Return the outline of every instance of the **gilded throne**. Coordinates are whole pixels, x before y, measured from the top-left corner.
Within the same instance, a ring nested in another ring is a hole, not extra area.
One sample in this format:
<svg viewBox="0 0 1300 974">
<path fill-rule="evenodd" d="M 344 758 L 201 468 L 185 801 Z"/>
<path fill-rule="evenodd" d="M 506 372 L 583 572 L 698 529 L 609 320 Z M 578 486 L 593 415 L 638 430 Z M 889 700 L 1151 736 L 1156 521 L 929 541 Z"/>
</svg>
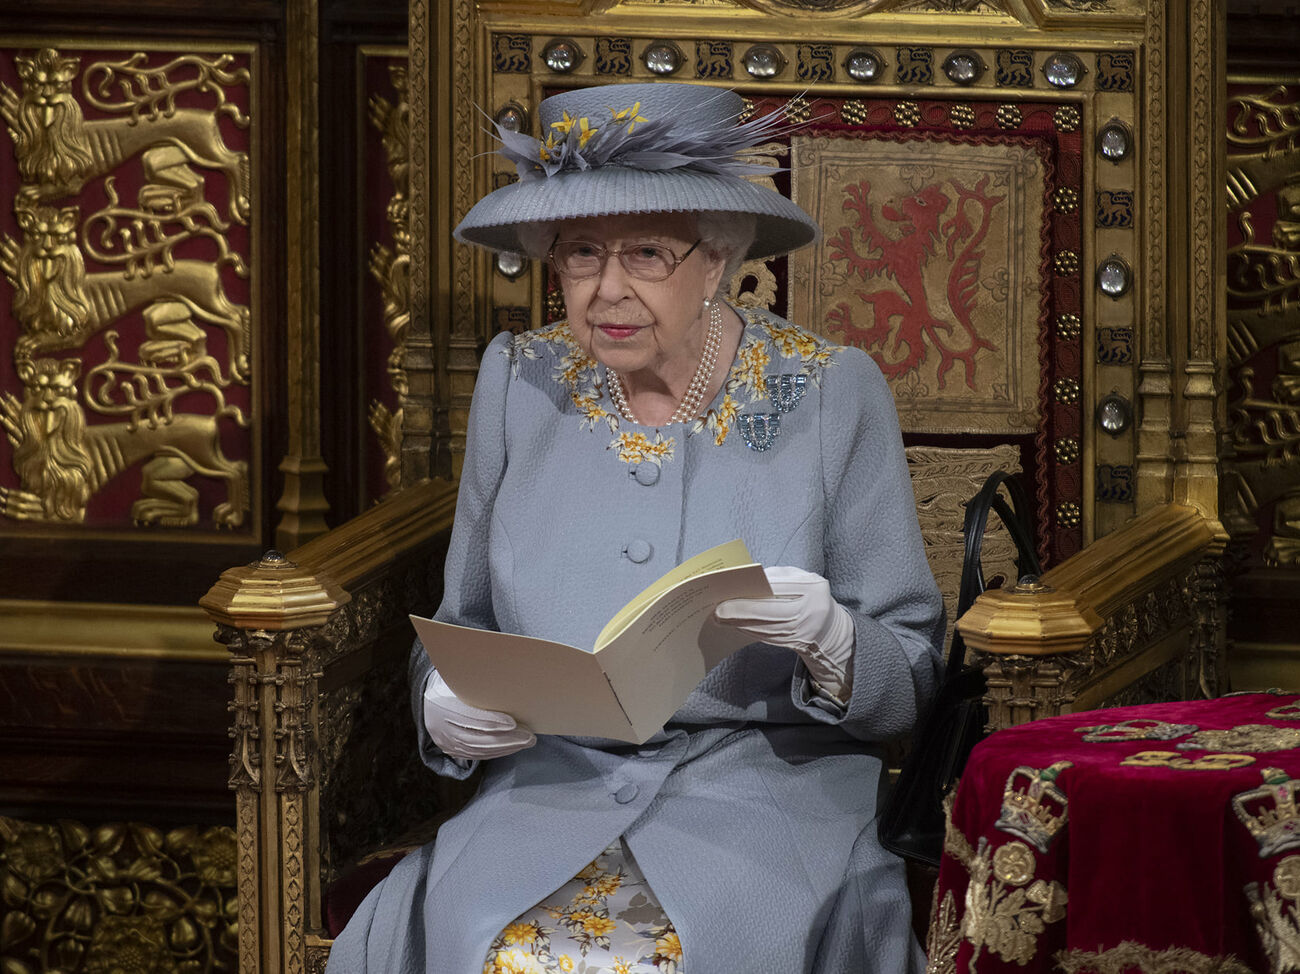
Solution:
<svg viewBox="0 0 1300 974">
<path fill-rule="evenodd" d="M 540 97 L 555 88 L 669 76 L 737 88 L 753 112 L 785 111 L 798 130 L 763 150 L 773 181 L 823 221 L 823 241 L 800 256 L 744 268 L 735 300 L 764 304 L 874 354 L 896 391 L 932 564 L 950 591 L 959 549 L 960 503 L 991 468 L 1018 469 L 1033 489 L 1046 572 L 1037 584 L 1008 584 L 985 595 L 959 625 L 987 675 L 993 727 L 1108 704 L 1213 693 L 1222 688 L 1221 531 L 1216 496 L 1218 244 L 1214 157 L 1218 24 L 1214 11 L 1169 0 L 696 0 L 565 0 L 526 15 L 504 1 L 411 2 L 408 285 L 397 352 L 404 384 L 395 457 L 401 485 L 380 506 L 286 554 L 226 572 L 203 601 L 233 659 L 232 785 L 237 799 L 241 970 L 321 970 L 333 929 L 328 888 L 347 866 L 464 797 L 422 772 L 409 741 L 402 685 L 409 634 L 404 614 L 435 606 L 478 351 L 494 331 L 532 327 L 559 313 L 545 274 L 510 254 L 489 259 L 452 244 L 449 229 L 480 193 L 506 178 L 477 134 L 479 107 L 499 123 L 527 130 Z M 368 783 L 390 782 L 401 803 L 383 800 Z M 1163 201 L 1187 196 L 1191 207 L 1173 215 Z M 1168 92 L 1191 90 L 1186 107 Z"/>
</svg>

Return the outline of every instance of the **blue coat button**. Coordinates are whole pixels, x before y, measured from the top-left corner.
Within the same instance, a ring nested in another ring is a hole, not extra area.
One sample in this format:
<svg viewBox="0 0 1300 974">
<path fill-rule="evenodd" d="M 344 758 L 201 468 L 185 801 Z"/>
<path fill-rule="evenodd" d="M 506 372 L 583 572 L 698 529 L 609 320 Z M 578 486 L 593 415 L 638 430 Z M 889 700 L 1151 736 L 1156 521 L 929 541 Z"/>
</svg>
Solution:
<svg viewBox="0 0 1300 974">
<path fill-rule="evenodd" d="M 626 557 L 635 564 L 641 564 L 647 561 L 651 557 L 652 551 L 652 547 L 649 542 L 642 539 L 635 539 L 628 543 L 623 552 Z"/>
<path fill-rule="evenodd" d="M 637 796 L 639 792 L 638 786 L 634 784 L 628 784 L 621 787 L 615 792 L 613 796 L 616 802 L 620 804 L 626 804 L 632 802 Z"/>
<path fill-rule="evenodd" d="M 641 462 L 633 466 L 630 473 L 638 483 L 644 486 L 652 486 L 659 480 L 661 471 L 659 466 L 655 464 L 647 462 Z"/>
</svg>

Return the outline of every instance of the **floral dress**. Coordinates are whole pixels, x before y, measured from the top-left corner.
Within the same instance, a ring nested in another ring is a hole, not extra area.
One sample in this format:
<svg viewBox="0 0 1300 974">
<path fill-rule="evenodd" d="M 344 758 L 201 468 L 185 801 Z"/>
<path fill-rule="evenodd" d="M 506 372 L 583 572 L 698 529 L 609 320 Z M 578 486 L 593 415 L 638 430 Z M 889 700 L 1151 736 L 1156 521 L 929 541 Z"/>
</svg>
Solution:
<svg viewBox="0 0 1300 974">
<path fill-rule="evenodd" d="M 681 945 L 676 932 L 623 841 L 619 839 L 544 902 L 523 913 L 494 939 L 484 965 L 484 974 L 540 974 L 544 972 L 573 972 L 577 974 L 683 974 Z"/>
</svg>

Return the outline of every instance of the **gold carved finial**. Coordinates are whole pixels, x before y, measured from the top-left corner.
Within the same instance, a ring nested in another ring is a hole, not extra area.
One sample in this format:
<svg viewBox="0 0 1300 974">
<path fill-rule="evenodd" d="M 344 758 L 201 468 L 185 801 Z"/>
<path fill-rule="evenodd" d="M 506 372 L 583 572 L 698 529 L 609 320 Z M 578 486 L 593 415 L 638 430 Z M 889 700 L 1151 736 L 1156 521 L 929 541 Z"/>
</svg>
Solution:
<svg viewBox="0 0 1300 974">
<path fill-rule="evenodd" d="M 214 622 L 240 629 L 290 630 L 323 625 L 335 610 L 350 601 L 349 594 L 327 577 L 303 569 L 276 550 L 268 550 L 258 562 L 226 570 L 199 603 Z"/>
</svg>

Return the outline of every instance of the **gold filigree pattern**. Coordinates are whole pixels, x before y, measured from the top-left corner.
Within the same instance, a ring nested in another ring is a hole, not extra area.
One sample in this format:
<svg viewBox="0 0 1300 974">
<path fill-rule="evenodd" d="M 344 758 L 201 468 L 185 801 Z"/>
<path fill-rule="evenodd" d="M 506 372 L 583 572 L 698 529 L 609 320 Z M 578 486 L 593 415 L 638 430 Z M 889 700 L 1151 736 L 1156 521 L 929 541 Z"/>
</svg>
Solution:
<svg viewBox="0 0 1300 974">
<path fill-rule="evenodd" d="M 1265 715 L 1273 719 L 1300 720 L 1300 700 L 1292 702 L 1267 711 Z"/>
<path fill-rule="evenodd" d="M 1176 746 L 1181 750 L 1202 750 L 1248 752 L 1255 753 L 1287 750 L 1300 746 L 1300 728 L 1255 724 L 1246 724 L 1227 729 L 1198 731 Z"/>
<path fill-rule="evenodd" d="M 1121 760 L 1120 764 L 1127 767 L 1162 768 L 1197 771 L 1225 771 L 1249 766 L 1257 760 L 1252 755 L 1229 753 L 1214 753 L 1195 758 L 1190 758 L 1175 751 L 1150 750 L 1136 753 Z"/>
<path fill-rule="evenodd" d="M 947 890 L 942 900 L 932 905 L 931 920 L 926 940 L 927 974 L 956 974 L 956 955 L 961 943 L 961 925 L 957 917 L 957 911 L 953 891 Z M 937 900 L 939 890 L 937 884 L 933 896 Z"/>
<path fill-rule="evenodd" d="M 1009 962 L 1025 965 L 1037 954 L 1039 937 L 1048 925 L 1065 917 L 1068 896 L 1064 885 L 1057 881 L 1031 880 L 1036 864 L 1032 851 L 1022 843 L 1010 843 L 1019 847 L 1010 858 L 1014 865 L 1004 865 L 1003 872 L 1015 882 L 998 875 L 998 852 L 990 853 L 988 839 L 981 836 L 976 853 L 969 863 L 970 878 L 963 921 L 963 936 L 973 945 L 972 966 L 983 948 Z"/>
<path fill-rule="evenodd" d="M 1131 941 L 1124 941 L 1114 947 L 1101 951 L 1067 950 L 1056 953 L 1053 959 L 1060 974 L 1122 974 L 1135 969 L 1146 974 L 1251 974 L 1250 969 L 1232 957 L 1212 957 L 1188 948 L 1170 948 L 1159 950 Z"/>
<path fill-rule="evenodd" d="M 1299 857 L 1291 856 L 1281 862 L 1275 869 L 1273 878 L 1276 886 L 1272 887 L 1266 882 L 1248 883 L 1244 890 L 1259 940 L 1270 965 L 1270 974 L 1287 974 L 1300 968 L 1300 893 L 1294 880 L 1294 871 Z"/>
<path fill-rule="evenodd" d="M 99 974 L 129 971 L 144 974 L 194 974 L 235 969 L 237 931 L 235 886 L 236 840 L 232 829 L 183 827 L 165 832 L 144 823 L 109 824 L 93 828 L 66 819 L 53 826 L 0 817 L 0 899 L 3 903 L 5 972 L 14 974 L 54 969 Z"/>
<path fill-rule="evenodd" d="M 1197 725 L 1172 723 L 1151 719 L 1135 718 L 1111 724 L 1095 725 L 1075 728 L 1075 732 L 1083 734 L 1082 740 L 1086 742 L 1104 742 L 1146 740 L 1170 740 L 1197 731 Z"/>
<path fill-rule="evenodd" d="M 953 825 L 952 814 L 955 797 L 955 789 L 945 799 L 943 805 L 945 825 L 944 853 L 950 855 L 968 869 L 975 852 L 968 839 Z"/>
</svg>

